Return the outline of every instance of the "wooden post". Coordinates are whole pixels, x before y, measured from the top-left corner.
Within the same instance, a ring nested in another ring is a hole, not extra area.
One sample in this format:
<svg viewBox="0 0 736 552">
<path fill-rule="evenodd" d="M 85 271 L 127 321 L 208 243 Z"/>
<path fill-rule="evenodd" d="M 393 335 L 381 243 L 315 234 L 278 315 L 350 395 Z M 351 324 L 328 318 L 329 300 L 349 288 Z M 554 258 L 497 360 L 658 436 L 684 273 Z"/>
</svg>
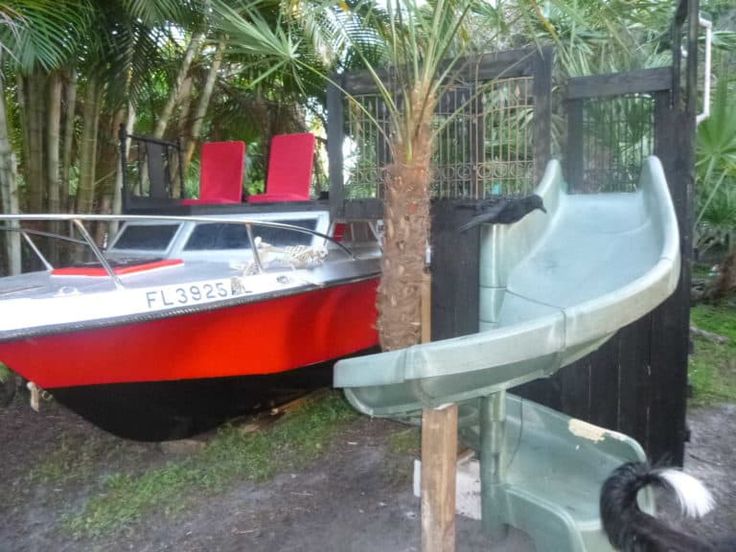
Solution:
<svg viewBox="0 0 736 552">
<path fill-rule="evenodd" d="M 429 343 L 431 340 L 431 306 L 432 308 L 431 291 L 432 282 L 431 275 L 425 271 L 421 286 L 421 334 L 420 338 L 422 343 Z"/>
<path fill-rule="evenodd" d="M 458 410 L 456 404 L 450 404 L 434 409 L 424 408 L 422 419 L 421 468 L 421 492 L 422 552 L 454 552 L 455 548 L 456 476 L 457 446 L 457 424 Z M 431 338 L 431 277 L 427 274 L 422 283 L 422 342 L 429 342 Z"/>
<path fill-rule="evenodd" d="M 421 508 L 422 526 L 422 552 L 453 552 L 455 547 L 456 477 L 457 435 L 457 404 L 451 404 L 435 409 L 424 409 L 422 420 Z"/>
<path fill-rule="evenodd" d="M 344 194 L 343 159 L 344 125 L 343 98 L 342 93 L 337 84 L 344 85 L 339 75 L 333 74 L 332 78 L 327 87 L 327 108 L 328 112 L 327 133 L 328 166 L 330 187 L 329 194 L 331 216 L 332 220 L 344 217 L 345 213 Z"/>
</svg>

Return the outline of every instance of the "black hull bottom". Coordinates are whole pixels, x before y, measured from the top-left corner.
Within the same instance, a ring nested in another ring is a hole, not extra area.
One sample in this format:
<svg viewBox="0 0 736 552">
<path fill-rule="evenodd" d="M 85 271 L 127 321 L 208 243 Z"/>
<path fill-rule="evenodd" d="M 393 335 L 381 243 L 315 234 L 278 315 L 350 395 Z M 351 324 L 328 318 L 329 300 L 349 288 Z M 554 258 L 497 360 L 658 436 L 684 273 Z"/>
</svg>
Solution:
<svg viewBox="0 0 736 552">
<path fill-rule="evenodd" d="M 122 438 L 140 441 L 159 441 L 186 438 L 211 429 L 234 417 L 266 410 L 318 388 L 332 385 L 332 362 L 272 375 L 246 376 L 204 379 L 112 384 L 49 389 L 57 401 L 100 428 Z"/>
</svg>

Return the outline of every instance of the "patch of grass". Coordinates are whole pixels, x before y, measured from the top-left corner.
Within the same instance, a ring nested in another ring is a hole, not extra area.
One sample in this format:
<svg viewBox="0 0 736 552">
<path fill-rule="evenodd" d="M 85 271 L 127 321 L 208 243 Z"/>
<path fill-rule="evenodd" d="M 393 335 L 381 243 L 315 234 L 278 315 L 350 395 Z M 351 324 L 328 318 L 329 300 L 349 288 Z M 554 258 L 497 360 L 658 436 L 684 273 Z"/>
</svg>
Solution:
<svg viewBox="0 0 736 552">
<path fill-rule="evenodd" d="M 93 474 L 97 465 L 102 464 L 116 455 L 121 447 L 121 443 L 112 440 L 77 436 L 72 438 L 65 435 L 61 438 L 59 445 L 42 459 L 28 474 L 28 480 L 33 483 L 51 484 L 55 485 L 85 480 Z"/>
<path fill-rule="evenodd" d="M 728 343 L 718 344 L 701 337 L 695 336 L 695 353 L 690 357 L 689 374 L 694 392 L 691 404 L 700 406 L 722 402 L 736 402 L 736 308 L 725 304 L 720 306 L 708 305 L 698 305 L 691 310 L 692 323 L 699 328 L 728 338 Z"/>
<path fill-rule="evenodd" d="M 387 454 L 384 460 L 383 478 L 390 487 L 397 488 L 404 488 L 411 483 L 413 475 L 413 459 L 420 457 L 421 447 L 421 432 L 419 427 L 408 427 L 404 426 L 393 432 L 388 436 L 387 445 Z"/>
<path fill-rule="evenodd" d="M 299 409 L 287 413 L 273 425 L 260 431 L 247 433 L 234 426 L 223 427 L 204 449 L 190 456 L 136 475 L 114 475 L 106 481 L 100 493 L 90 499 L 81 513 L 66 518 L 64 527 L 78 537 L 84 536 L 93 537 L 117 532 L 130 526 L 153 511 L 172 514 L 184 509 L 198 494 L 219 492 L 236 480 L 263 481 L 282 471 L 298 469 L 312 462 L 323 453 L 333 435 L 348 421 L 357 416 L 338 392 L 332 392 L 321 398 L 308 402 Z"/>
<path fill-rule="evenodd" d="M 17 381 L 13 372 L 6 366 L 0 362 L 0 408 L 6 407 L 12 402 L 17 390 Z"/>
<path fill-rule="evenodd" d="M 419 427 L 409 427 L 395 432 L 390 435 L 388 443 L 390 452 L 399 455 L 419 455 L 421 450 L 421 432 Z"/>
</svg>

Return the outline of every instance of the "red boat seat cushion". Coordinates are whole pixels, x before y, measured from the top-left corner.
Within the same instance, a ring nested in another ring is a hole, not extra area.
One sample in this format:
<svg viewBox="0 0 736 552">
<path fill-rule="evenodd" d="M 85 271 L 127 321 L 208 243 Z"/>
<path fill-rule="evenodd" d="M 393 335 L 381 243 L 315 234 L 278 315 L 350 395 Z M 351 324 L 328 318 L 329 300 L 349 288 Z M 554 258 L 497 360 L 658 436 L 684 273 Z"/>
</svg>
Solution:
<svg viewBox="0 0 736 552">
<path fill-rule="evenodd" d="M 200 199 L 182 199 L 182 205 L 241 203 L 243 192 L 243 179 L 246 144 L 241 141 L 227 141 L 223 142 L 208 142 L 203 144 L 201 153 L 200 170 Z"/>
<path fill-rule="evenodd" d="M 312 177 L 315 143 L 315 136 L 310 133 L 275 135 L 271 143 L 265 194 L 249 195 L 248 202 L 253 203 L 296 201 L 308 201 L 310 197 L 310 188 Z"/>
<path fill-rule="evenodd" d="M 118 265 L 113 261 L 111 264 L 114 273 L 119 276 L 147 272 L 152 270 L 181 265 L 184 263 L 181 259 L 156 259 L 154 260 L 142 260 L 138 262 L 133 261 L 124 263 Z M 51 272 L 51 276 L 75 276 L 98 277 L 108 277 L 109 275 L 105 269 L 97 263 L 84 265 L 55 268 Z"/>
</svg>

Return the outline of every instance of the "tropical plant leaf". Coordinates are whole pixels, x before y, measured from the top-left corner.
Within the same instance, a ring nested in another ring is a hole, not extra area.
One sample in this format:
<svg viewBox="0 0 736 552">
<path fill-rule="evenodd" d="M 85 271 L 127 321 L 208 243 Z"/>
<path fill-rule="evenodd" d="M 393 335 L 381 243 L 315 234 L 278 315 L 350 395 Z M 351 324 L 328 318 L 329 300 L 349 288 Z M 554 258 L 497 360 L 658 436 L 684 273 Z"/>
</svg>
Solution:
<svg viewBox="0 0 736 552">
<path fill-rule="evenodd" d="M 0 44 L 9 52 L 19 68 L 26 73 L 31 71 L 38 65 L 48 71 L 61 66 L 73 59 L 82 40 L 86 35 L 92 21 L 93 7 L 89 0 L 61 0 L 52 3 L 44 0 L 8 0 L 2 8 L 6 24 L 0 27 Z"/>
</svg>

